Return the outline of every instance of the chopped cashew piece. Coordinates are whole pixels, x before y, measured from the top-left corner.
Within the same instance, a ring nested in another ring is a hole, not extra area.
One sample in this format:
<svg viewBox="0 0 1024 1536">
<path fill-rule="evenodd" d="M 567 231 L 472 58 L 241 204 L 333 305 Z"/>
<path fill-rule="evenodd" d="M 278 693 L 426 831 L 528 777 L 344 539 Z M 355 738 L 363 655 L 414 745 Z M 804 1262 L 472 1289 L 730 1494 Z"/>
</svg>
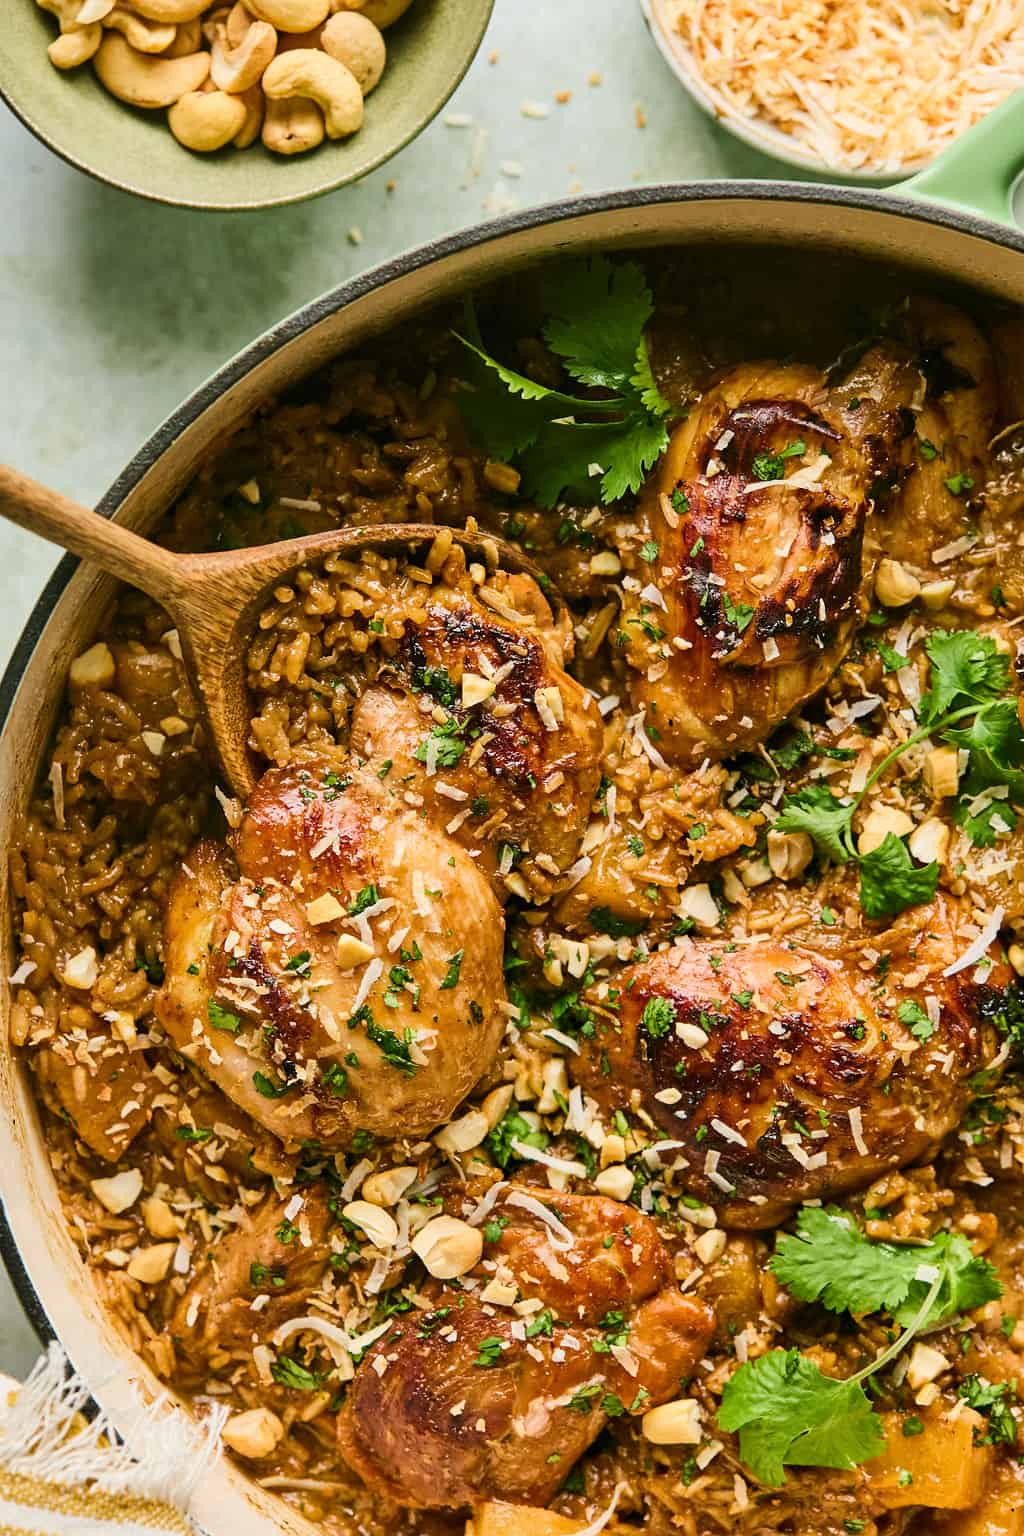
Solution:
<svg viewBox="0 0 1024 1536">
<path fill-rule="evenodd" d="M 248 1459 L 261 1459 L 270 1455 L 284 1437 L 284 1426 L 279 1417 L 271 1410 L 265 1407 L 257 1407 L 232 1416 L 222 1429 L 222 1440 L 236 1453 Z"/>
<path fill-rule="evenodd" d="M 127 1274 L 132 1278 L 144 1284 L 157 1284 L 166 1277 L 177 1248 L 177 1241 L 151 1245 L 136 1251 L 131 1257 L 127 1266 Z"/>
<path fill-rule="evenodd" d="M 413 1166 L 400 1166 L 373 1173 L 364 1180 L 361 1190 L 362 1198 L 375 1206 L 386 1207 L 395 1205 L 417 1179 L 417 1169 Z"/>
<path fill-rule="evenodd" d="M 69 670 L 69 681 L 73 687 L 92 687 L 109 688 L 116 678 L 116 666 L 110 647 L 100 641 L 81 654 L 72 661 Z"/>
<path fill-rule="evenodd" d="M 411 1246 L 430 1274 L 439 1279 L 453 1279 L 468 1273 L 480 1260 L 483 1250 L 483 1236 L 480 1230 L 459 1219 L 448 1216 L 439 1216 L 428 1222 L 413 1238 Z"/>
<path fill-rule="evenodd" d="M 127 1169 L 109 1177 L 96 1179 L 90 1182 L 90 1188 L 97 1199 L 110 1214 L 119 1215 L 131 1207 L 139 1197 L 143 1186 L 143 1179 L 140 1169 Z"/>
<path fill-rule="evenodd" d="M 399 1233 L 396 1221 L 385 1209 L 366 1200 L 357 1200 L 348 1203 L 343 1209 L 342 1214 L 346 1219 L 362 1230 L 371 1243 L 382 1249 L 392 1248 L 397 1241 Z"/>
<path fill-rule="evenodd" d="M 345 908 L 333 894 L 327 893 L 307 903 L 305 909 L 307 918 L 314 926 L 336 921 L 345 916 Z"/>
<path fill-rule="evenodd" d="M 899 562 L 888 558 L 880 560 L 875 579 L 875 593 L 880 603 L 885 607 L 896 608 L 909 605 L 921 593 L 921 583 L 915 575 Z"/>
<path fill-rule="evenodd" d="M 649 1410 L 642 1418 L 642 1433 L 650 1443 L 657 1445 L 698 1445 L 702 1438 L 701 1413 L 699 1403 L 695 1399 L 687 1398 L 672 1401 Z"/>
<path fill-rule="evenodd" d="M 269 101 L 298 97 L 312 100 L 323 110 L 326 134 L 332 139 L 345 137 L 357 131 L 363 121 L 363 98 L 357 82 L 350 70 L 327 54 L 314 49 L 294 49 L 277 56 L 265 72 L 262 83 L 264 93 Z"/>
<path fill-rule="evenodd" d="M 79 990 L 90 990 L 94 985 L 98 976 L 98 967 L 96 951 L 92 946 L 86 946 L 68 959 L 60 973 L 61 979 L 66 986 Z"/>
<path fill-rule="evenodd" d="M 893 807 L 882 806 L 871 811 L 865 820 L 857 841 L 858 852 L 864 856 L 878 849 L 890 833 L 901 839 L 914 829 L 913 820 L 905 813 Z"/>
<path fill-rule="evenodd" d="M 490 1129 L 486 1115 L 481 1110 L 471 1109 L 468 1113 L 448 1123 L 433 1138 L 436 1145 L 445 1153 L 456 1154 L 471 1150 L 482 1143 Z"/>
<path fill-rule="evenodd" d="M 623 1164 L 608 1166 L 597 1174 L 594 1180 L 594 1186 L 600 1194 L 625 1203 L 633 1192 L 635 1185 L 634 1176 L 630 1169 Z"/>
</svg>

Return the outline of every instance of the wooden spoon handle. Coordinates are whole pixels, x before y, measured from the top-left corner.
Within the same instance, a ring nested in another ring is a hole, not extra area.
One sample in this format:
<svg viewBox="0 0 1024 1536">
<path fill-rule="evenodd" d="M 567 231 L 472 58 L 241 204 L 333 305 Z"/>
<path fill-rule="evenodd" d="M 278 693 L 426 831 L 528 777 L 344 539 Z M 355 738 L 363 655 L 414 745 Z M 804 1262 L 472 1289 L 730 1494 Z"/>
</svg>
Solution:
<svg viewBox="0 0 1024 1536">
<path fill-rule="evenodd" d="M 99 566 L 103 570 L 126 581 L 166 606 L 181 590 L 182 574 L 177 557 L 134 533 L 7 466 L 0 464 L 0 516 Z"/>
</svg>

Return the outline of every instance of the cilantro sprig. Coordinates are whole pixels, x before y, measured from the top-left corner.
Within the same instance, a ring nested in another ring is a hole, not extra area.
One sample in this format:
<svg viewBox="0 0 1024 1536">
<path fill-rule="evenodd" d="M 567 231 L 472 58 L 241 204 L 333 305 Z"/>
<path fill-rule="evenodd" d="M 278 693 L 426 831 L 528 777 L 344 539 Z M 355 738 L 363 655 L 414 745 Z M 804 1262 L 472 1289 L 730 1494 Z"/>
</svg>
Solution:
<svg viewBox="0 0 1024 1536">
<path fill-rule="evenodd" d="M 612 262 L 601 255 L 560 265 L 549 274 L 543 286 L 544 339 L 571 379 L 594 393 L 574 394 L 546 387 L 500 362 L 485 349 L 472 306 L 467 311 L 465 334 L 458 336 L 472 359 L 460 404 L 472 431 L 491 456 L 517 463 L 527 492 L 544 506 L 554 507 L 568 489 L 588 487 L 600 471 L 600 499 L 608 504 L 637 489 L 667 445 L 669 405 L 655 384 L 644 332 L 655 305 L 641 265 L 632 261 Z"/>
<path fill-rule="evenodd" d="M 799 1216 L 796 1235 L 780 1237 L 770 1267 L 797 1300 L 820 1303 L 831 1311 L 858 1314 L 887 1311 L 902 1330 L 885 1351 L 861 1370 L 843 1381 L 828 1376 L 796 1349 L 776 1350 L 741 1366 L 726 1385 L 718 1420 L 723 1429 L 739 1433 L 741 1459 L 766 1487 L 784 1484 L 787 1464 L 850 1469 L 882 1452 L 886 1440 L 863 1384 L 897 1357 L 918 1332 L 999 1296 L 1002 1289 L 990 1264 L 975 1257 L 963 1236 L 942 1231 L 927 1245 L 904 1249 L 866 1238 L 844 1211 L 805 1207 Z"/>
<path fill-rule="evenodd" d="M 1017 819 L 1008 802 L 1024 803 L 1024 738 L 1011 689 L 1009 663 L 990 637 L 970 631 L 934 631 L 925 643 L 930 663 L 930 686 L 920 703 L 918 728 L 880 761 L 859 793 L 844 802 L 822 784 L 812 784 L 783 799 L 777 826 L 780 831 L 807 831 L 819 853 L 837 863 L 855 862 L 859 865 L 861 907 L 869 918 L 893 917 L 907 907 L 929 900 L 938 886 L 939 863 L 915 865 L 903 840 L 890 832 L 878 848 L 863 856 L 856 848 L 852 822 L 858 807 L 893 762 L 929 736 L 969 753 L 968 768 L 956 814 L 977 843 L 993 842 L 1001 824 L 1010 830 Z M 1003 817 L 994 826 L 993 815 Z"/>
</svg>

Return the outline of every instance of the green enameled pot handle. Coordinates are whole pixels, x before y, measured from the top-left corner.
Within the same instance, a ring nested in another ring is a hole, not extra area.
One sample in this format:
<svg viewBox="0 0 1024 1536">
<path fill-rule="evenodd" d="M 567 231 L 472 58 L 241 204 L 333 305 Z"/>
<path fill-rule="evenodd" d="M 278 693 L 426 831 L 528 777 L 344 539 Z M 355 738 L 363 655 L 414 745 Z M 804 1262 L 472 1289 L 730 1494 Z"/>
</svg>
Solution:
<svg viewBox="0 0 1024 1536">
<path fill-rule="evenodd" d="M 987 219 L 1017 227 L 1013 209 L 1013 187 L 1024 166 L 1024 89 L 1020 89 L 967 131 L 922 171 L 891 190 L 899 193 L 975 213 Z"/>
</svg>

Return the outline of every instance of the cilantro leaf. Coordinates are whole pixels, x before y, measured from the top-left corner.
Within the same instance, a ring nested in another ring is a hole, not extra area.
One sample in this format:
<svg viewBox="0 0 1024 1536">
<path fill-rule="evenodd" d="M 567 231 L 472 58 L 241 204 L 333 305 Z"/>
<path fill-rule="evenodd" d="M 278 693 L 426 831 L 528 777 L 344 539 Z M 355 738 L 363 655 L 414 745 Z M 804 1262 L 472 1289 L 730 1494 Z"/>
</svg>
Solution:
<svg viewBox="0 0 1024 1536">
<path fill-rule="evenodd" d="M 225 1031 L 233 1035 L 237 1034 L 242 1027 L 242 1019 L 235 1013 L 225 1008 L 214 999 L 210 997 L 207 1001 L 207 1014 L 209 1022 L 212 1028 Z"/>
<path fill-rule="evenodd" d="M 597 256 L 557 267 L 548 275 L 543 292 L 546 318 L 543 330 L 548 345 L 570 376 L 586 388 L 605 392 L 581 397 L 545 387 L 491 357 L 484 348 L 472 309 L 467 316 L 466 335 L 457 337 L 468 350 L 466 389 L 459 400 L 471 429 L 493 456 L 518 460 L 525 489 L 543 505 L 554 506 L 567 490 L 586 489 L 595 477 L 591 468 L 599 465 L 601 497 L 607 504 L 637 489 L 668 443 L 665 419 L 671 409 L 655 383 L 643 330 L 655 307 L 642 267 L 633 261 L 613 262 Z"/>
<path fill-rule="evenodd" d="M 780 1235 L 770 1267 L 785 1288 L 801 1302 L 818 1302 L 831 1311 L 860 1315 L 885 1310 L 906 1328 L 916 1321 L 933 1279 L 918 1278 L 919 1273 L 942 1277 L 932 1305 L 917 1326 L 930 1326 L 999 1296 L 1002 1290 L 991 1264 L 974 1256 L 969 1245 L 960 1234 L 941 1231 L 930 1242 L 909 1248 L 868 1239 L 848 1214 L 836 1208 L 803 1207 L 799 1214 L 796 1235 Z"/>
<path fill-rule="evenodd" d="M 464 727 L 462 722 L 453 716 L 442 724 L 433 726 L 427 737 L 419 743 L 413 753 L 414 759 L 425 764 L 428 760 L 428 750 L 432 744 L 436 744 L 436 766 L 440 768 L 452 768 L 459 762 L 466 749 L 466 742 L 460 739 Z"/>
<path fill-rule="evenodd" d="M 775 824 L 779 831 L 804 831 L 810 835 L 818 852 L 838 863 L 846 863 L 852 855 L 848 842 L 854 805 L 844 806 L 830 790 L 821 784 L 810 785 L 783 799 L 780 814 Z"/>
<path fill-rule="evenodd" d="M 930 725 L 943 715 L 967 705 L 991 703 L 1006 693 L 1010 682 L 1008 658 L 997 649 L 992 638 L 970 630 L 956 631 L 936 630 L 928 637 L 925 647 L 931 662 L 930 688 L 921 701 L 920 716 L 923 725 Z"/>
<path fill-rule="evenodd" d="M 899 1004 L 897 1011 L 898 1019 L 915 1039 L 925 1043 L 935 1032 L 935 1026 L 926 1011 L 915 1000 L 905 1000 Z"/>
<path fill-rule="evenodd" d="M 980 709 L 968 726 L 958 729 L 948 729 L 943 736 L 943 741 L 970 752 L 969 769 L 961 788 L 969 796 L 974 797 L 994 785 L 1007 787 L 1009 798 L 1019 804 L 1024 804 L 1024 738 L 1015 701 L 1011 699 L 999 699 Z"/>
<path fill-rule="evenodd" d="M 280 1356 L 270 1367 L 271 1375 L 276 1383 L 290 1389 L 304 1391 L 315 1391 L 319 1389 L 323 1379 L 320 1374 L 305 1367 L 291 1357 Z"/>
<path fill-rule="evenodd" d="M 839 1381 L 824 1375 L 814 1363 L 795 1350 L 775 1350 L 742 1365 L 725 1386 L 718 1422 L 723 1430 L 739 1432 L 740 1458 L 763 1484 L 773 1488 L 785 1483 L 785 1465 L 821 1466 L 848 1470 L 881 1453 L 885 1443 L 880 1423 L 862 1386 L 857 1380 Z"/>
<path fill-rule="evenodd" d="M 615 391 L 630 383 L 636 363 L 637 343 L 655 308 L 643 268 L 634 261 L 613 262 L 600 254 L 588 259 L 561 263 L 548 273 L 543 285 L 543 302 L 547 317 L 542 331 L 549 347 L 561 358 L 568 374 L 581 383 Z"/>
<path fill-rule="evenodd" d="M 860 902 L 865 915 L 872 919 L 893 916 L 911 906 L 930 900 L 937 888 L 940 867 L 937 861 L 919 867 L 914 864 L 904 843 L 890 831 L 879 847 L 860 858 Z"/>
<path fill-rule="evenodd" d="M 524 1145 L 542 1149 L 546 1148 L 550 1139 L 544 1131 L 535 1128 L 516 1110 L 507 1113 L 486 1138 L 485 1145 L 497 1164 L 503 1169 L 507 1168 L 511 1159 L 518 1157 L 511 1143 L 518 1141 Z"/>
</svg>

